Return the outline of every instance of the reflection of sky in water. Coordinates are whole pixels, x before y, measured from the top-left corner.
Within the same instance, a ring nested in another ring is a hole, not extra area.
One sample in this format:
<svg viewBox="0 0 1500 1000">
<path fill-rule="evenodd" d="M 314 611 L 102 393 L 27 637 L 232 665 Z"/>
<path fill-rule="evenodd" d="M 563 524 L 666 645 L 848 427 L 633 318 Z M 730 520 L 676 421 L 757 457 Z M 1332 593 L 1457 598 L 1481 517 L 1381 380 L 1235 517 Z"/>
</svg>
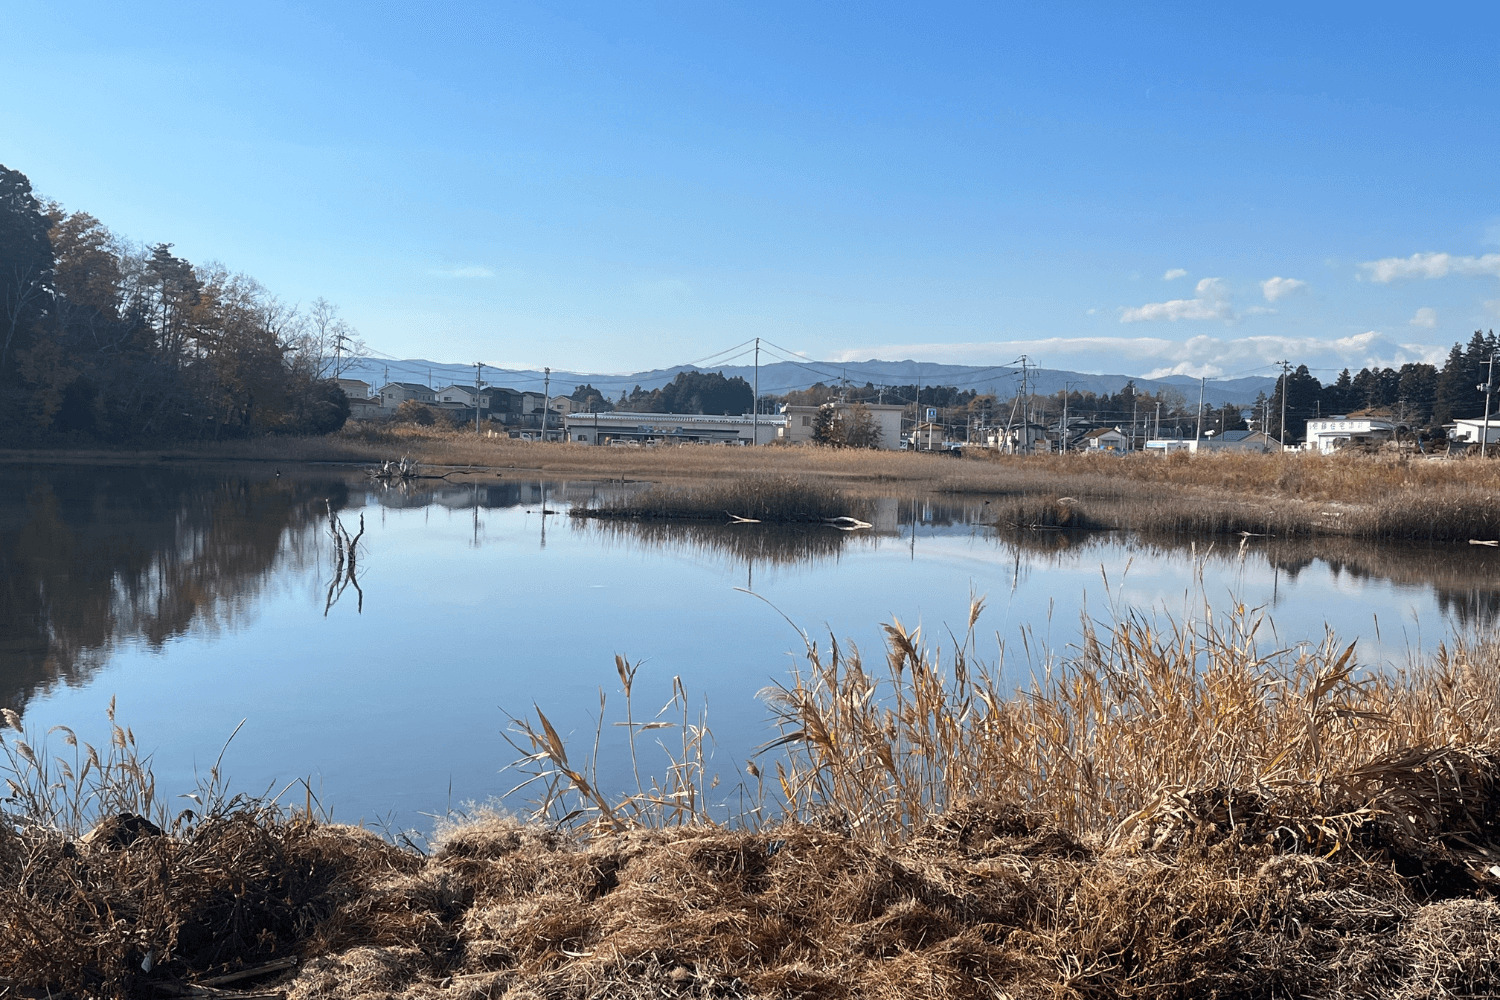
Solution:
<svg viewBox="0 0 1500 1000">
<path fill-rule="evenodd" d="M 1133 608 L 1200 617 L 1205 597 L 1217 610 L 1232 598 L 1267 608 L 1281 642 L 1321 638 L 1326 626 L 1359 643 L 1362 663 L 1404 662 L 1410 639 L 1432 647 L 1449 630 L 1431 586 L 1366 578 L 1307 559 L 1296 574 L 1276 569 L 1253 548 L 1241 563 L 1234 545 L 1220 545 L 1195 563 L 1192 551 L 1096 536 L 1073 540 L 1022 539 L 1022 547 L 983 528 L 960 524 L 920 528 L 914 546 L 909 534 L 849 536 L 840 551 L 800 563 L 772 560 L 751 565 L 714 547 L 711 539 L 662 544 L 558 517 L 547 518 L 545 549 L 536 504 L 478 510 L 434 505 L 404 509 L 368 505 L 361 568 L 365 613 L 357 616 L 351 592 L 324 617 L 328 537 L 316 534 L 317 557 L 284 562 L 246 611 L 218 629 L 193 629 L 155 649 L 127 640 L 113 648 L 103 669 L 76 688 L 55 688 L 27 706 L 30 725 L 68 723 L 100 739 L 105 705 L 117 694 L 120 716 L 157 755 L 160 787 L 183 791 L 195 765 L 205 771 L 240 718 L 248 719 L 226 761 L 238 789 L 259 792 L 308 775 L 340 820 L 393 816 L 402 825 L 425 826 L 420 813 L 500 793 L 516 782 L 499 770 L 515 756 L 500 737 L 506 710 L 524 714 L 538 704 L 583 755 L 592 739 L 601 685 L 616 700 L 615 654 L 644 661 L 637 682 L 637 718 L 667 701 L 675 674 L 707 710 L 718 741 L 717 766 L 729 781 L 752 747 L 769 736 L 757 691 L 785 677 L 801 642 L 778 609 L 825 647 L 830 633 L 879 658 L 880 624 L 896 617 L 948 648 L 947 627 L 962 628 L 971 592 L 988 598 L 978 648 L 992 657 L 1003 641 L 1011 677 L 1022 679 L 1029 669 L 1020 630 L 1057 650 L 1076 640 L 1081 612 L 1102 621 Z M 621 786 L 629 769 L 617 729 L 608 729 L 600 769 L 606 785 Z M 762 600 L 739 591 L 751 580 Z M 652 771 L 660 758 L 649 752 L 642 763 Z"/>
</svg>

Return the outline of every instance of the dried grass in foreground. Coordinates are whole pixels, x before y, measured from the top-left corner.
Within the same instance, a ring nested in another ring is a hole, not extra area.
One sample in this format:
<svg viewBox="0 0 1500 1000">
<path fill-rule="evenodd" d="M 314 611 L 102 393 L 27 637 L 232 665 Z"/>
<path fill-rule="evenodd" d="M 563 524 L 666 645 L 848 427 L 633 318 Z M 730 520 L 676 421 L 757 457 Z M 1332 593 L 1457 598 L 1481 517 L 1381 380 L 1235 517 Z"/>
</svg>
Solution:
<svg viewBox="0 0 1500 1000">
<path fill-rule="evenodd" d="M 1361 674 L 1352 650 L 1331 640 L 1295 649 L 1262 648 L 1254 612 L 1175 623 L 1132 618 L 1090 633 L 1075 657 L 1044 662 L 1027 692 L 1008 692 L 974 654 L 975 608 L 968 633 L 948 640 L 946 656 L 894 622 L 878 669 L 851 650 L 810 648 L 804 673 L 773 695 L 783 734 L 760 763 L 787 816 L 736 828 L 705 822 L 706 779 L 700 724 L 681 714 L 669 772 L 622 800 L 606 797 L 542 718 L 516 732 L 555 815 L 571 816 L 572 830 L 483 815 L 439 832 L 430 856 L 394 847 L 363 831 L 251 813 L 219 818 L 255 833 L 217 833 L 211 823 L 121 844 L 82 843 L 43 824 L 8 823 L 0 833 L 0 913 L 53 917 L 62 942 L 86 942 L 49 967 L 18 961 L 22 922 L 0 916 L 0 978 L 22 983 L 20 995 L 136 995 L 285 954 L 302 960 L 279 984 L 293 998 L 412 997 L 1402 997 L 1488 996 L 1500 991 L 1500 908 L 1493 900 L 1500 849 L 1499 646 L 1492 640 L 1454 646 L 1404 674 Z M 241 953 L 212 955 L 181 943 L 213 926 L 240 931 Z M 248 902 L 242 910 L 214 910 L 216 896 L 173 888 L 203 886 L 206 871 Z M 630 734 L 659 730 L 626 714 Z M 622 686 L 638 683 L 622 660 Z"/>
</svg>

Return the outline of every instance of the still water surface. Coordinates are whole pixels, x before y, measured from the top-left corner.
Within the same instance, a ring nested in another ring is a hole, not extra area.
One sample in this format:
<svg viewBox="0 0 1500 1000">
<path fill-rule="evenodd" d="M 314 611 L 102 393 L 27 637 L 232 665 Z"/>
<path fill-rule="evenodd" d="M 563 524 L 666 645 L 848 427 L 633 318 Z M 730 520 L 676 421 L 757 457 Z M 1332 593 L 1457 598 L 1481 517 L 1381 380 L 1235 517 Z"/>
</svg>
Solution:
<svg viewBox="0 0 1500 1000">
<path fill-rule="evenodd" d="M 1399 664 L 1460 630 L 1492 623 L 1500 606 L 1493 550 L 1413 549 L 1351 543 L 1295 544 L 1253 538 L 1245 547 L 1162 544 L 1125 536 L 997 533 L 981 504 L 885 498 L 870 532 L 602 525 L 550 512 L 626 486 L 577 481 L 544 483 L 497 478 L 409 491 L 372 488 L 356 473 L 327 469 L 153 468 L 10 466 L 0 476 L 0 704 L 22 712 L 29 727 L 71 726 L 102 742 L 109 699 L 155 757 L 159 788 L 186 792 L 242 718 L 247 721 L 224 759 L 237 789 L 258 792 L 307 776 L 335 819 L 426 827 L 425 814 L 497 796 L 517 780 L 501 771 L 516 755 L 500 736 L 508 716 L 540 706 L 583 753 L 592 739 L 602 689 L 617 698 L 616 653 L 640 661 L 636 716 L 667 702 L 675 675 L 707 712 L 726 789 L 755 745 L 770 736 L 758 691 L 787 677 L 803 642 L 782 614 L 823 644 L 830 634 L 874 652 L 881 622 L 897 618 L 947 646 L 946 629 L 963 627 L 971 592 L 989 599 L 979 631 L 1019 684 L 1042 646 L 1065 654 L 1085 613 L 1100 621 L 1133 609 L 1199 612 L 1204 604 L 1266 606 L 1281 641 L 1317 640 L 1328 626 L 1359 644 L 1365 665 Z M 352 534 L 364 520 L 355 586 L 337 587 L 329 508 Z M 629 768 L 608 738 L 600 776 L 622 788 Z"/>
</svg>

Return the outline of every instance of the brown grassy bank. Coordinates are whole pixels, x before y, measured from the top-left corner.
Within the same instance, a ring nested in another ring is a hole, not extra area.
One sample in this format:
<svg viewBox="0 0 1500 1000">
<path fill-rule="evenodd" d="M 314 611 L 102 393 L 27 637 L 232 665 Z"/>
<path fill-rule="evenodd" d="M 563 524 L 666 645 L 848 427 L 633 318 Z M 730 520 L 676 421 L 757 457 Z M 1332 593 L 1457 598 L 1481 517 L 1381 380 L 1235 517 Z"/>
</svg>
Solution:
<svg viewBox="0 0 1500 1000">
<path fill-rule="evenodd" d="M 645 480 L 667 483 L 758 476 L 786 476 L 832 483 L 852 493 L 929 492 L 1015 501 L 1007 520 L 1049 527 L 1045 508 L 1062 496 L 1075 499 L 1073 525 L 1209 535 L 1254 534 L 1328 536 L 1436 541 L 1500 538 L 1500 463 L 1472 459 L 1432 460 L 1399 456 L 1218 454 L 1199 456 L 988 456 L 962 459 L 922 454 L 800 447 L 735 448 L 700 446 L 621 448 L 515 441 L 454 431 L 360 425 L 328 438 L 279 438 L 131 452 L 5 452 L 1 461 L 48 460 L 158 463 L 196 460 L 369 463 L 407 453 L 428 466 L 514 473 Z"/>
<path fill-rule="evenodd" d="M 122 729 L 105 755 L 70 747 L 66 775 L 14 731 L 6 731 L 7 822 L 0 825 L 0 976 L 13 996 L 161 995 L 285 956 L 299 965 L 236 985 L 300 998 L 407 997 L 1405 997 L 1488 996 L 1500 988 L 1500 677 L 1500 644 L 1456 645 L 1403 674 L 1362 674 L 1352 651 L 1331 640 L 1290 650 L 1261 648 L 1257 616 L 1240 608 L 1224 618 L 1179 624 L 1132 619 L 1089 635 L 1076 656 L 1042 663 L 1028 692 L 1009 692 L 975 655 L 973 628 L 940 651 L 893 623 L 883 658 L 870 664 L 852 650 L 809 648 L 805 669 L 770 699 L 781 721 L 780 747 L 760 758 L 764 798 L 736 829 L 702 820 L 711 782 L 680 758 L 655 786 L 619 801 L 604 798 L 543 719 L 514 732 L 553 794 L 545 806 L 573 815 L 574 832 L 483 815 L 442 831 L 428 854 L 207 789 L 191 814 L 168 817 Z M 95 813 L 152 812 L 166 832 L 79 838 Z"/>
</svg>

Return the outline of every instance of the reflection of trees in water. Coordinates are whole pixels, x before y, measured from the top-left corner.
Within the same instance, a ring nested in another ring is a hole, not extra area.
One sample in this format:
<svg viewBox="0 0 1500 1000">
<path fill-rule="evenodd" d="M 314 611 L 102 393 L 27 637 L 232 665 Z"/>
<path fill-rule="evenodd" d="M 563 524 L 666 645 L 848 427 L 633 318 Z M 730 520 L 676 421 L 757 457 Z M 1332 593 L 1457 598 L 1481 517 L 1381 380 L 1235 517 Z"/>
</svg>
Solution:
<svg viewBox="0 0 1500 1000">
<path fill-rule="evenodd" d="M 1384 543 L 1342 538 L 1285 539 L 1252 537 L 1244 540 L 1244 555 L 1263 560 L 1293 584 L 1306 571 L 1320 564 L 1333 575 L 1420 589 L 1430 589 L 1441 612 L 1463 627 L 1489 627 L 1500 621 L 1500 553 L 1488 548 Z M 1097 551 L 1102 562 L 1112 559 L 1123 544 L 1131 550 L 1180 559 L 1193 559 L 1225 565 L 1241 558 L 1240 538 L 1206 539 L 1132 535 L 1122 532 L 1075 532 L 996 529 L 994 537 L 998 546 L 1026 556 L 1032 565 L 1052 565 Z"/>
<path fill-rule="evenodd" d="M 575 519 L 575 529 L 596 534 L 601 539 L 643 542 L 662 549 L 687 552 L 697 555 L 728 556 L 732 561 L 772 566 L 815 563 L 837 558 L 847 544 L 868 536 L 819 525 L 788 526 L 756 524 L 722 525 L 713 523 Z"/>
<path fill-rule="evenodd" d="M 1253 547 L 1293 580 L 1316 560 L 1325 563 L 1333 573 L 1358 579 L 1386 581 L 1401 586 L 1432 588 L 1439 609 L 1464 627 L 1488 627 L 1500 620 L 1500 583 L 1495 572 L 1500 566 L 1500 554 L 1487 548 L 1473 547 L 1380 544 L 1354 539 L 1335 538 L 1297 541 L 1271 539 Z"/>
<path fill-rule="evenodd" d="M 256 478 L 210 471 L 79 467 L 12 470 L 0 500 L 0 704 L 20 709 L 34 694 L 55 682 L 80 683 L 102 664 L 114 642 L 136 638 L 155 648 L 195 626 L 222 626 L 242 614 L 278 562 L 307 560 L 327 499 L 338 509 L 345 501 L 346 487 L 335 482 Z"/>
</svg>

